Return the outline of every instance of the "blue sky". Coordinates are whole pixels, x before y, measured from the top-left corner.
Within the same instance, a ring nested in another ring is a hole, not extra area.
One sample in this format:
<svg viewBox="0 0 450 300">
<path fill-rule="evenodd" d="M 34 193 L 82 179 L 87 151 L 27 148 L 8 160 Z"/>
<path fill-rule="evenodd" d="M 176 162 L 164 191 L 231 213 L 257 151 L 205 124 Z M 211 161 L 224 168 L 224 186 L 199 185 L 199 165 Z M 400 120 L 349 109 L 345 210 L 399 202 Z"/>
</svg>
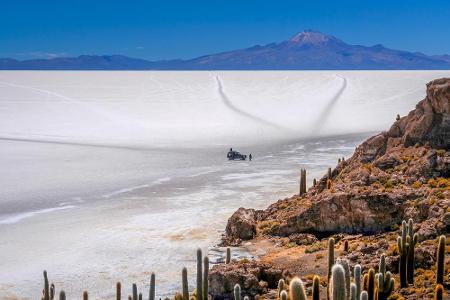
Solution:
<svg viewBox="0 0 450 300">
<path fill-rule="evenodd" d="M 388 47 L 432 54 L 450 53 L 450 1 L 423 0 L 333 1 L 282 1 L 250 0 L 204 1 L 188 0 L 180 1 L 88 0 L 3 0 L 0 4 L 0 57 L 12 57 L 20 59 L 60 56 L 76 56 L 82 54 L 121 54 L 149 59 L 189 58 L 207 54 L 284 40 L 304 29 L 314 29 L 333 35 L 351 44 L 371 45 L 380 43 Z"/>
</svg>

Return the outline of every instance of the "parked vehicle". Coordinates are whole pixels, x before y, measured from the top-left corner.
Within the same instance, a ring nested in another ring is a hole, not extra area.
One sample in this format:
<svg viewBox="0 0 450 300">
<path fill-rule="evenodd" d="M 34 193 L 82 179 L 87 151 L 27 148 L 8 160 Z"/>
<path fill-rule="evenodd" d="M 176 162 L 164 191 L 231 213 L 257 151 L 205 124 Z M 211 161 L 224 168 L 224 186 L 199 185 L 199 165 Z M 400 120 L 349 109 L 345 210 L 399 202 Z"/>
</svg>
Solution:
<svg viewBox="0 0 450 300">
<path fill-rule="evenodd" d="M 238 151 L 234 151 L 231 147 L 230 150 L 227 154 L 227 158 L 230 160 L 246 160 L 247 156 L 247 155 L 239 153 Z"/>
</svg>

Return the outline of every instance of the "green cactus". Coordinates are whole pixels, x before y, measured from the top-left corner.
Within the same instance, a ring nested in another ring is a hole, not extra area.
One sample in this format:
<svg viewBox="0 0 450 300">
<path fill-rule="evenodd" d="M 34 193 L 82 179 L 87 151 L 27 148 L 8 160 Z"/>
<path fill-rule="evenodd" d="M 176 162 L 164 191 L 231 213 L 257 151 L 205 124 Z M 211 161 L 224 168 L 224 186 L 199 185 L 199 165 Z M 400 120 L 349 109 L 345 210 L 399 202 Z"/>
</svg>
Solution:
<svg viewBox="0 0 450 300">
<path fill-rule="evenodd" d="M 327 169 L 329 170 L 328 171 L 327 177 L 330 181 L 332 178 L 332 171 L 331 167 Z"/>
<path fill-rule="evenodd" d="M 313 180 L 313 186 L 315 187 L 317 185 L 317 181 L 315 177 Z"/>
<path fill-rule="evenodd" d="M 418 238 L 417 234 L 414 234 L 414 227 L 413 220 L 409 218 L 408 225 L 408 233 L 409 241 L 408 245 L 407 262 L 407 282 L 410 284 L 414 284 L 414 277 L 415 257 L 415 247 L 417 243 Z"/>
<path fill-rule="evenodd" d="M 446 237 L 442 234 L 439 238 L 438 246 L 437 251 L 436 272 L 436 284 L 441 284 L 442 286 L 444 282 L 445 262 L 445 255 Z"/>
<path fill-rule="evenodd" d="M 83 293 L 83 300 L 88 300 L 88 293 L 89 292 L 85 291 Z"/>
<path fill-rule="evenodd" d="M 234 287 L 234 300 L 241 300 L 241 288 L 239 284 L 236 284 Z"/>
<path fill-rule="evenodd" d="M 121 284 L 122 283 L 118 282 L 116 284 L 116 300 L 121 300 Z"/>
<path fill-rule="evenodd" d="M 203 282 L 203 300 L 208 300 L 209 284 L 208 280 L 209 270 L 209 259 L 206 255 L 204 258 L 204 263 Z"/>
<path fill-rule="evenodd" d="M 441 284 L 437 284 L 435 289 L 435 293 L 434 300 L 442 300 L 443 298 L 443 286 Z"/>
<path fill-rule="evenodd" d="M 44 295 L 43 299 L 46 300 L 50 300 L 49 285 L 48 277 L 47 275 L 47 271 L 44 270 L 43 272 L 44 280 Z"/>
<path fill-rule="evenodd" d="M 295 278 L 291 280 L 289 290 L 289 299 L 292 300 L 307 300 L 306 294 L 304 289 L 302 281 L 297 277 L 295 277 Z"/>
<path fill-rule="evenodd" d="M 328 268 L 327 279 L 327 283 L 328 287 L 330 285 L 330 281 L 332 274 L 332 268 L 335 262 L 334 253 L 334 248 L 335 242 L 334 238 L 330 238 L 328 241 Z M 330 299 L 330 296 L 329 289 L 327 289 L 327 299 Z"/>
<path fill-rule="evenodd" d="M 183 300 L 189 300 L 189 296 L 188 281 L 187 271 L 186 267 L 183 267 L 182 272 L 182 290 Z"/>
<path fill-rule="evenodd" d="M 66 296 L 64 291 L 62 291 L 64 290 L 60 291 L 59 298 L 59 300 L 66 300 Z"/>
<path fill-rule="evenodd" d="M 329 294 L 331 295 L 331 299 L 334 300 L 347 300 L 346 287 L 345 271 L 342 265 L 338 264 L 335 264 L 332 269 L 332 276 L 329 287 Z"/>
<path fill-rule="evenodd" d="M 228 264 L 231 262 L 231 249 L 228 247 L 227 246 L 226 253 L 226 259 L 225 263 Z"/>
<path fill-rule="evenodd" d="M 132 286 L 132 292 L 133 300 L 138 300 L 138 298 L 137 285 L 133 283 Z"/>
<path fill-rule="evenodd" d="M 379 272 L 376 277 L 377 287 L 377 292 L 378 300 L 387 300 L 394 288 L 394 283 L 395 283 L 394 279 L 392 275 L 389 271 L 387 273 L 386 270 L 385 255 L 383 254 L 380 259 L 379 268 Z"/>
<path fill-rule="evenodd" d="M 55 291 L 55 285 L 52 283 L 50 287 L 50 299 L 52 300 L 54 299 Z"/>
<path fill-rule="evenodd" d="M 320 277 L 316 275 L 313 279 L 312 294 L 312 300 L 320 300 Z"/>
<path fill-rule="evenodd" d="M 299 195 L 302 196 L 305 194 L 306 194 L 306 169 L 301 169 L 300 176 L 300 190 Z"/>
<path fill-rule="evenodd" d="M 355 283 L 351 283 L 350 288 L 350 300 L 356 300 L 357 298 L 357 288 Z"/>
<path fill-rule="evenodd" d="M 368 300 L 374 300 L 376 295 L 375 294 L 375 273 L 374 269 L 370 268 L 368 274 L 368 287 L 367 285 Z"/>
<path fill-rule="evenodd" d="M 338 264 L 342 266 L 344 270 L 345 274 L 345 285 L 347 298 L 349 297 L 350 293 L 351 274 L 350 273 L 349 263 L 348 260 L 340 258 L 338 258 L 336 262 Z"/>
<path fill-rule="evenodd" d="M 284 279 L 280 279 L 278 282 L 277 292 L 277 296 L 280 297 L 282 291 L 285 290 L 285 283 Z"/>
<path fill-rule="evenodd" d="M 282 300 L 286 300 L 288 299 L 288 295 L 286 291 L 284 290 L 282 291 L 281 291 L 280 295 L 280 299 Z"/>
<path fill-rule="evenodd" d="M 356 287 L 356 295 L 355 293 L 356 300 L 360 300 L 361 288 L 361 283 L 362 285 L 361 278 L 361 266 L 358 264 L 354 266 L 354 280 Z"/>
<path fill-rule="evenodd" d="M 406 221 L 402 221 L 402 233 L 401 237 L 397 237 L 397 245 L 400 256 L 399 268 L 400 272 L 400 284 L 402 288 L 408 287 L 407 286 L 407 268 L 408 246 L 408 242 L 409 238 L 407 236 L 407 232 L 408 230 Z"/>
<path fill-rule="evenodd" d="M 368 300 L 368 295 L 367 291 L 362 291 L 360 295 L 360 300 Z"/>
<path fill-rule="evenodd" d="M 196 296 L 197 300 L 202 300 L 203 293 L 202 290 L 202 278 L 203 280 L 202 271 L 202 252 L 200 248 L 197 251 L 197 291 L 196 289 L 197 294 Z"/>
<path fill-rule="evenodd" d="M 149 294 L 149 300 L 155 300 L 156 287 L 155 284 L 155 274 L 153 273 L 151 273 L 150 285 Z"/>
</svg>

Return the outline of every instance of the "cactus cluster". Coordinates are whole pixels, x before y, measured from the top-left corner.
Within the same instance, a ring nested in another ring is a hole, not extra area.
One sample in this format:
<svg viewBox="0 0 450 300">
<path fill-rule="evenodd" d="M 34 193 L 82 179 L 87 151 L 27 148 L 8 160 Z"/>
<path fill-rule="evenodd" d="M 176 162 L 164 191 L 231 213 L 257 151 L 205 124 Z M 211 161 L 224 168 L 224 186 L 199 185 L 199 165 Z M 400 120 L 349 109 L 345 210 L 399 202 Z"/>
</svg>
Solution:
<svg viewBox="0 0 450 300">
<path fill-rule="evenodd" d="M 400 284 L 402 288 L 406 287 L 410 284 L 414 284 L 414 276 L 415 254 L 415 247 L 417 243 L 417 234 L 414 234 L 413 221 L 412 219 L 409 219 L 408 223 L 404 220 L 402 223 L 402 229 L 401 236 L 397 237 L 397 245 L 400 256 L 399 268 L 400 272 Z"/>
<path fill-rule="evenodd" d="M 386 273 L 386 270 L 385 255 L 383 254 L 380 259 L 379 268 L 379 273 L 375 275 L 377 276 L 375 280 L 377 284 L 376 291 L 378 300 L 387 300 L 394 288 L 394 279 L 392 275 L 388 270 Z"/>
<path fill-rule="evenodd" d="M 395 284 L 394 276 L 386 268 L 386 255 L 381 255 L 377 274 L 372 267 L 362 277 L 362 268 L 358 264 L 354 266 L 353 275 L 353 281 L 351 277 L 349 262 L 341 258 L 335 259 L 335 238 L 328 238 L 328 278 L 327 299 L 332 300 L 388 300 L 393 291 Z M 414 224 L 412 219 L 402 222 L 402 233 L 397 239 L 397 244 L 400 255 L 400 280 L 401 286 L 414 283 L 415 246 L 417 242 L 417 236 L 414 232 Z M 187 268 L 182 268 L 182 293 L 176 293 L 174 300 L 209 300 L 209 285 L 208 281 L 209 267 L 209 260 L 207 256 L 203 257 L 201 249 L 197 249 L 197 289 L 190 298 L 189 292 Z M 439 300 L 443 299 L 444 289 L 446 237 L 443 235 L 438 238 L 436 266 L 436 282 L 434 299 Z M 279 279 L 278 285 L 277 298 L 283 300 L 307 300 L 305 289 L 302 280 L 296 277 L 289 282 L 289 298 L 285 279 Z M 56 294 L 55 285 L 49 283 L 47 272 L 44 270 L 44 287 L 41 300 L 54 300 Z M 320 300 L 320 276 L 314 276 L 311 290 L 312 300 Z M 143 300 L 143 295 L 138 290 L 137 284 L 132 284 L 132 294 L 128 296 L 128 300 Z M 148 300 L 155 300 L 155 274 L 151 273 Z M 236 284 L 234 288 L 234 300 L 241 300 L 242 292 L 240 285 Z M 116 282 L 116 300 L 122 300 L 122 283 Z M 225 264 L 229 264 L 231 260 L 231 249 L 227 248 Z M 60 291 L 58 300 L 66 300 L 65 291 Z M 84 291 L 82 295 L 83 300 L 88 300 L 88 292 Z M 348 241 L 344 241 L 344 251 L 348 251 Z M 249 299 L 246 295 L 243 300 Z"/>
</svg>

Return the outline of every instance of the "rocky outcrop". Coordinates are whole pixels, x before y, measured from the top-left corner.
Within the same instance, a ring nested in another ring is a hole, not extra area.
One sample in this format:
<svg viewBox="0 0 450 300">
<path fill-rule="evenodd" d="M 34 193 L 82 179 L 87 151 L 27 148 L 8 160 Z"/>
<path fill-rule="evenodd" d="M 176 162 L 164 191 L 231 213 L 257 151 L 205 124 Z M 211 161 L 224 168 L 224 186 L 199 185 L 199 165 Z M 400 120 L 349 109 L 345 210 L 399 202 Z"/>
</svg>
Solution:
<svg viewBox="0 0 450 300">
<path fill-rule="evenodd" d="M 241 208 L 228 220 L 225 240 L 230 243 L 251 239 L 258 235 L 287 236 L 300 233 L 310 233 L 321 236 L 342 232 L 349 233 L 373 233 L 389 231 L 406 217 L 418 217 L 419 221 L 428 218 L 441 222 L 439 228 L 447 228 L 448 217 L 444 220 L 442 208 L 440 212 L 424 211 L 424 202 L 445 206 L 444 199 L 450 198 L 450 189 L 443 189 L 429 180 L 441 181 L 441 186 L 450 184 L 446 179 L 450 176 L 450 77 L 432 81 L 427 84 L 427 96 L 406 116 L 394 122 L 389 131 L 381 133 L 369 139 L 356 148 L 355 152 L 351 158 L 338 164 L 332 171 L 332 188 L 327 190 L 327 175 L 323 178 L 302 197 L 295 196 L 285 201 L 279 201 L 263 211 L 258 211 Z M 419 232 L 425 238 L 438 234 L 439 230 L 432 231 L 430 226 L 423 226 Z"/>
<path fill-rule="evenodd" d="M 305 194 L 278 201 L 262 211 L 240 208 L 228 221 L 224 245 L 235 245 L 244 240 L 252 240 L 245 245 L 256 244 L 261 247 L 269 243 L 273 249 L 264 248 L 262 262 L 237 262 L 227 265 L 213 266 L 211 281 L 214 295 L 226 295 L 230 293 L 232 284 L 239 283 L 248 296 L 263 293 L 265 298 L 276 299 L 277 294 L 266 290 L 275 287 L 276 279 L 282 276 L 289 280 L 291 274 L 301 275 L 309 294 L 311 289 L 313 274 L 327 275 L 327 241 L 324 237 L 333 236 L 336 243 L 335 251 L 340 258 L 347 259 L 351 268 L 360 263 L 365 273 L 370 268 L 378 269 L 380 255 L 386 254 L 386 266 L 391 272 L 398 273 L 399 257 L 396 241 L 402 220 L 412 218 L 419 242 L 415 251 L 415 262 L 417 277 L 422 287 L 415 289 L 397 289 L 396 300 L 400 295 L 406 299 L 421 299 L 432 291 L 426 289 L 434 279 L 430 269 L 436 262 L 436 236 L 450 233 L 450 79 L 438 79 L 427 84 L 427 96 L 406 116 L 397 120 L 387 132 L 383 132 L 367 140 L 357 147 L 352 157 L 339 163 L 331 172 L 331 177 L 325 176 Z M 348 247 L 344 250 L 345 241 Z"/>
<path fill-rule="evenodd" d="M 432 81 L 427 84 L 427 94 L 426 98 L 418 103 L 415 110 L 411 111 L 407 116 L 394 123 L 387 135 L 392 138 L 402 138 L 402 143 L 406 146 L 412 146 L 416 144 L 428 144 L 432 147 L 450 150 L 450 79 L 443 78 Z"/>
</svg>

